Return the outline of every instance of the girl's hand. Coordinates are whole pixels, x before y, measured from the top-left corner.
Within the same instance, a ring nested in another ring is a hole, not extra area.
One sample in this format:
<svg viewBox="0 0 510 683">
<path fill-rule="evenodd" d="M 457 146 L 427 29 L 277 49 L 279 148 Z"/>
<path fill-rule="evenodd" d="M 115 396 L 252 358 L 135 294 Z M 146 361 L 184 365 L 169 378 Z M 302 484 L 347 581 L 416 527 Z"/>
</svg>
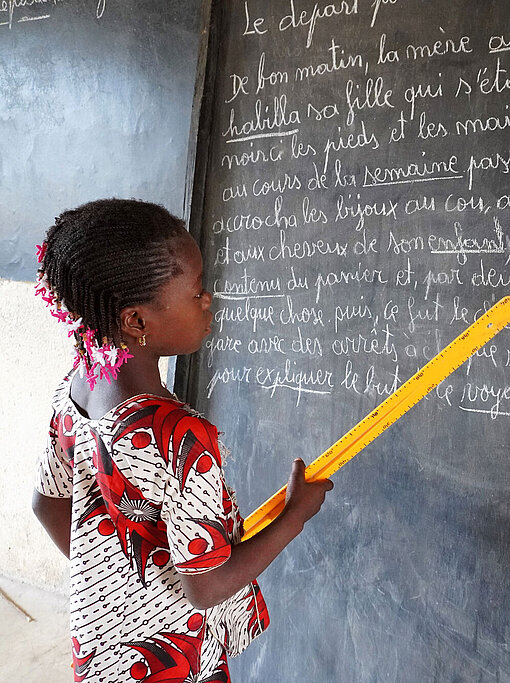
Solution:
<svg viewBox="0 0 510 683">
<path fill-rule="evenodd" d="M 326 492 L 333 488 L 333 483 L 327 479 L 309 483 L 305 481 L 305 463 L 300 459 L 295 459 L 287 487 L 286 504 L 282 513 L 261 531 L 246 541 L 231 547 L 231 556 L 224 564 L 217 568 L 202 574 L 181 574 L 180 577 L 187 597 L 193 605 L 199 609 L 207 609 L 231 596 L 256 578 L 295 537 L 301 532 L 306 521 L 318 512 L 324 500 Z"/>
<path fill-rule="evenodd" d="M 320 509 L 324 501 L 326 493 L 333 488 L 333 483 L 328 479 L 320 480 L 313 482 L 305 482 L 305 464 L 300 457 L 294 460 L 290 477 L 287 484 L 285 514 L 292 513 L 303 524 L 316 514 Z"/>
</svg>

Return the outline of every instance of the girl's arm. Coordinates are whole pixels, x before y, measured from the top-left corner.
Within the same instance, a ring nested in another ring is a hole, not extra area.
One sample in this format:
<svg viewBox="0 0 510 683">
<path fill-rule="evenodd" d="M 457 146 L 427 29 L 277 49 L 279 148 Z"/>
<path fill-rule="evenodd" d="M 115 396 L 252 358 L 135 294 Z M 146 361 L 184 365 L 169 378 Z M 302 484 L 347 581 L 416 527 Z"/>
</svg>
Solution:
<svg viewBox="0 0 510 683">
<path fill-rule="evenodd" d="M 230 559 L 218 568 L 203 574 L 192 575 L 186 574 L 180 575 L 186 596 L 197 609 L 206 609 L 215 605 L 230 597 L 254 580 L 302 530 L 306 521 L 318 512 L 324 500 L 326 492 L 333 488 L 333 483 L 327 479 L 308 484 L 305 480 L 305 465 L 301 459 L 296 459 L 294 463 L 287 487 L 286 506 L 280 515 L 270 524 L 257 534 L 241 544 L 233 546 Z"/>
<path fill-rule="evenodd" d="M 32 501 L 32 508 L 34 513 L 53 541 L 65 556 L 69 559 L 70 553 L 70 540 L 71 520 L 72 498 L 57 498 L 45 496 L 34 489 Z"/>
</svg>

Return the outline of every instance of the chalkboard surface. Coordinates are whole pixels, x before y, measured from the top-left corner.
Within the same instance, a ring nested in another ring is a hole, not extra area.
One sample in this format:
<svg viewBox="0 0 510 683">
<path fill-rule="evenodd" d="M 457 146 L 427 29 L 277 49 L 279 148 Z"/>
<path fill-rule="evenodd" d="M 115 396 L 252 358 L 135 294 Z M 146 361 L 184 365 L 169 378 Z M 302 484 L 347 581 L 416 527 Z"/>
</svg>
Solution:
<svg viewBox="0 0 510 683">
<path fill-rule="evenodd" d="M 0 277 L 35 280 L 35 244 L 60 211 L 99 197 L 132 197 L 160 202 L 176 213 L 182 215 L 187 149 L 199 38 L 200 0 L 82 0 L 37 0 L 37 2 L 0 2 L 0 122 L 2 137 L 0 148 L 0 222 L 2 229 L 0 256 Z"/>
<path fill-rule="evenodd" d="M 202 242 L 207 286 L 214 294 L 215 327 L 202 352 L 180 376 L 193 403 L 223 430 L 234 455 L 226 470 L 247 515 L 286 481 L 293 457 L 313 460 L 510 289 L 510 33 L 507 2 L 488 0 L 346 0 L 329 4 L 304 0 L 251 1 L 214 4 L 209 70 L 205 77 L 211 98 L 204 104 L 191 226 Z M 335 476 L 335 487 L 322 511 L 268 570 L 261 581 L 272 615 L 272 629 L 232 666 L 233 679 L 244 682 L 493 682 L 510 681 L 509 619 L 510 597 L 510 340 L 508 328 Z"/>
</svg>

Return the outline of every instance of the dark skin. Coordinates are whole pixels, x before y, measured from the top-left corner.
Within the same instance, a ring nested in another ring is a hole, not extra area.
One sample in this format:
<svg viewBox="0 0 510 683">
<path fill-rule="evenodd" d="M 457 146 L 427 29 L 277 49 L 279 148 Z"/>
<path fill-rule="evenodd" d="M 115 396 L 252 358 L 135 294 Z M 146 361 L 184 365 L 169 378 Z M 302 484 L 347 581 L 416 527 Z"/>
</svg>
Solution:
<svg viewBox="0 0 510 683">
<path fill-rule="evenodd" d="M 70 557 L 70 542 L 72 499 L 68 498 L 51 498 L 43 495 L 34 489 L 32 501 L 32 508 L 34 513 L 59 550 L 68 558 Z"/>
<path fill-rule="evenodd" d="M 183 273 L 170 281 L 163 287 L 154 301 L 148 304 L 127 307 L 121 311 L 121 329 L 123 337 L 134 357 L 121 367 L 118 380 L 109 384 L 103 379 L 91 393 L 86 382 L 77 375 L 72 379 L 71 398 L 86 417 L 97 419 L 126 399 L 139 394 L 147 393 L 170 398 L 170 394 L 161 384 L 158 363 L 160 357 L 195 352 L 209 332 L 212 316 L 209 310 L 212 300 L 212 295 L 202 289 L 202 262 L 199 250 L 192 238 L 186 234 L 181 241 L 179 252 Z M 231 557 L 223 565 L 205 574 L 180 575 L 184 590 L 191 603 L 198 609 L 206 609 L 228 598 L 257 578 L 286 546 L 301 532 L 306 522 L 319 511 L 327 492 L 333 488 L 332 482 L 326 480 L 309 483 L 304 480 L 305 464 L 299 457 L 294 461 L 287 487 L 286 505 L 281 514 L 262 531 L 243 543 L 232 547 Z M 71 503 L 69 499 L 58 499 L 46 497 L 35 491 L 33 501 L 34 512 L 59 549 L 69 558 L 71 516 Z M 138 342 L 142 335 L 146 336 L 147 346 L 140 346 Z"/>
</svg>

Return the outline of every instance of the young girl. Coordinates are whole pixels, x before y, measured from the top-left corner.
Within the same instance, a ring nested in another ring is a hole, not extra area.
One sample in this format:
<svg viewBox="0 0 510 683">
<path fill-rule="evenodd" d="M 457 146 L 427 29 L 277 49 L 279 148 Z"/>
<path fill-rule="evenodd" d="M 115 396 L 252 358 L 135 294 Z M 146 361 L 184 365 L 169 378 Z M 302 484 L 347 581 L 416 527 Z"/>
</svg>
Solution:
<svg viewBox="0 0 510 683">
<path fill-rule="evenodd" d="M 56 389 L 47 447 L 39 461 L 33 505 L 36 515 L 60 550 L 71 558 L 71 626 L 75 681 L 125 683 L 130 681 L 224 683 L 230 682 L 226 655 L 237 655 L 269 625 L 267 609 L 255 579 L 318 511 L 332 482 L 305 483 L 303 460 L 294 460 L 284 512 L 263 531 L 242 544 L 242 523 L 232 491 L 225 485 L 217 429 L 178 400 L 161 385 L 158 364 L 160 356 L 194 353 L 210 330 L 212 296 L 202 288 L 202 261 L 199 249 L 181 222 L 158 205 L 130 200 L 109 199 L 92 202 L 58 216 L 39 251 L 40 270 L 36 291 L 77 342 L 74 368 Z"/>
</svg>

